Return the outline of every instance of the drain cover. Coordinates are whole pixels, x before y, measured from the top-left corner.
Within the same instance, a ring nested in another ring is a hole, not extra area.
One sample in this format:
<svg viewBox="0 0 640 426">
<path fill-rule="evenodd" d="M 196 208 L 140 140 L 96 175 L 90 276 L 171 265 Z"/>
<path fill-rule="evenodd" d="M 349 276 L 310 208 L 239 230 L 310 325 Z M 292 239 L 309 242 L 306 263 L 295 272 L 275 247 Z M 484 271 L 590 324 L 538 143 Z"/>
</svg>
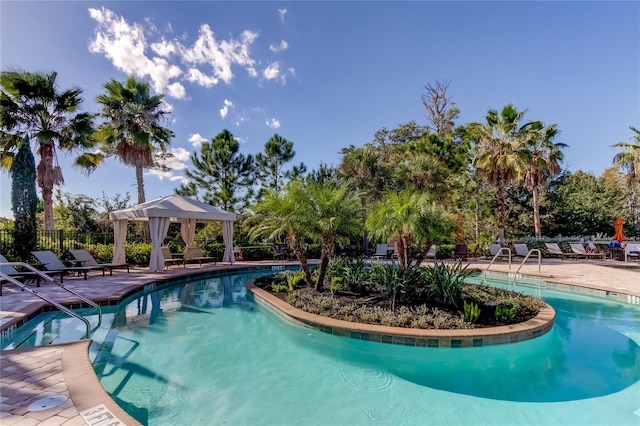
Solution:
<svg viewBox="0 0 640 426">
<path fill-rule="evenodd" d="M 59 395 L 57 396 L 50 396 L 39 399 L 33 402 L 28 406 L 28 410 L 33 412 L 38 411 L 42 411 L 50 409 L 55 407 L 61 404 L 66 401 L 67 397 Z"/>
</svg>

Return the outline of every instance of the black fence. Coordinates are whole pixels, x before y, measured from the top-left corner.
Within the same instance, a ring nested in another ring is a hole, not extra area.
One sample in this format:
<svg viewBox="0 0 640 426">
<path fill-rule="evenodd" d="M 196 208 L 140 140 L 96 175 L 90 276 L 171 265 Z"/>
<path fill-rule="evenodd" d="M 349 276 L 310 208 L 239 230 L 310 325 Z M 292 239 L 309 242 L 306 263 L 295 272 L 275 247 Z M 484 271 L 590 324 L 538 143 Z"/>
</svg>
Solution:
<svg viewBox="0 0 640 426">
<path fill-rule="evenodd" d="M 85 249 L 90 251 L 94 251 L 101 246 L 113 244 L 114 240 L 113 232 L 105 233 L 91 233 L 93 234 L 66 231 L 62 230 L 57 230 L 53 231 L 37 231 L 37 243 L 33 250 L 51 250 L 58 253 L 66 252 L 70 249 Z M 14 236 L 12 230 L 0 230 L 0 253 L 8 258 L 12 258 L 16 256 L 14 248 Z"/>
</svg>

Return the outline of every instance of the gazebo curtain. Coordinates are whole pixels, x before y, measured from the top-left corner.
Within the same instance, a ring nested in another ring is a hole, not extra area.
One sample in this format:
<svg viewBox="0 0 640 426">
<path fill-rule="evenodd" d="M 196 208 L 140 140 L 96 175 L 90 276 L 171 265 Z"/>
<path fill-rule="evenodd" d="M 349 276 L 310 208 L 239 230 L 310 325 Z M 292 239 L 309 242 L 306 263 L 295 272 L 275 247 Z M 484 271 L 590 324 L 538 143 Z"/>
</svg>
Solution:
<svg viewBox="0 0 640 426">
<path fill-rule="evenodd" d="M 112 263 L 115 264 L 122 264 L 126 263 L 126 259 L 124 243 L 125 243 L 126 239 L 128 220 L 126 219 L 123 219 L 114 221 L 114 251 Z"/>
<path fill-rule="evenodd" d="M 196 225 L 197 219 L 182 218 L 180 219 L 181 227 L 180 231 L 181 237 L 187 246 L 193 246 L 194 242 Z"/>
<path fill-rule="evenodd" d="M 223 261 L 228 263 L 233 264 L 235 259 L 233 252 L 233 221 L 223 221 L 223 240 L 225 245 L 225 249 L 223 257 Z"/>
<path fill-rule="evenodd" d="M 162 244 L 167 234 L 169 226 L 170 220 L 168 217 L 151 217 L 149 220 L 149 225 L 152 245 L 152 249 L 150 259 L 149 270 L 152 272 L 156 272 L 161 271 L 164 267 L 164 258 L 162 252 Z"/>
</svg>

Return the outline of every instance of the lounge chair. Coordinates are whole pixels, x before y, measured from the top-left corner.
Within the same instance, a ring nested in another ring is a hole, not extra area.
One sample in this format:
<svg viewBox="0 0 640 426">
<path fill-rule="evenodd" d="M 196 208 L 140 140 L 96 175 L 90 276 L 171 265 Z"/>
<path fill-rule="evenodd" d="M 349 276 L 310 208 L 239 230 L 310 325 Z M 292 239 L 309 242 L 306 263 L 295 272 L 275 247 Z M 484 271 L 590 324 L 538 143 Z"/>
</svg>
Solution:
<svg viewBox="0 0 640 426">
<path fill-rule="evenodd" d="M 509 259 L 510 255 L 508 250 L 503 250 L 503 247 L 499 244 L 490 244 L 489 247 L 490 255 L 492 260 L 495 256 L 496 260 L 503 259 Z"/>
<path fill-rule="evenodd" d="M 75 262 L 79 263 L 79 266 L 101 266 L 109 270 L 111 277 L 113 269 L 119 269 L 126 268 L 129 274 L 130 265 L 126 263 L 121 264 L 105 263 L 98 263 L 93 257 L 87 250 L 78 249 L 76 250 L 69 250 L 72 255 L 75 259 Z"/>
<path fill-rule="evenodd" d="M 39 261 L 47 272 L 68 272 L 82 274 L 86 281 L 88 272 L 95 270 L 101 270 L 104 278 L 106 268 L 102 266 L 90 266 L 68 267 L 56 256 L 54 252 L 48 250 L 46 251 L 32 251 L 33 256 Z"/>
<path fill-rule="evenodd" d="M 573 253 L 574 253 L 579 257 L 584 257 L 585 259 L 596 258 L 602 259 L 606 258 L 604 253 L 590 253 L 586 252 L 585 247 L 581 244 L 583 243 L 571 243 L 569 244 L 571 248 Z"/>
<path fill-rule="evenodd" d="M 569 253 L 565 252 L 559 247 L 558 243 L 545 243 L 547 250 L 547 256 L 550 256 L 559 257 L 563 260 L 568 257 L 573 258 L 577 258 L 577 255 L 574 253 Z"/>
<path fill-rule="evenodd" d="M 184 259 L 181 254 L 176 253 L 172 253 L 169 247 L 161 247 L 164 260 L 165 269 L 168 269 L 170 265 L 174 264 L 178 264 L 182 263 L 185 268 L 185 263 Z"/>
<path fill-rule="evenodd" d="M 377 244 L 376 247 L 376 252 L 371 256 L 375 259 L 387 258 L 388 254 L 388 245 L 386 244 Z"/>
<path fill-rule="evenodd" d="M 625 262 L 628 262 L 630 258 L 631 259 L 635 259 L 636 261 L 640 260 L 640 243 L 638 244 L 631 244 L 627 243 L 625 247 Z"/>
<path fill-rule="evenodd" d="M 9 277 L 15 279 L 19 281 L 24 282 L 28 280 L 35 280 L 37 287 L 41 287 L 40 286 L 41 275 L 35 272 L 31 271 L 18 271 L 14 265 L 2 265 L 0 268 L 0 273 Z M 60 275 L 62 284 L 62 270 L 55 273 L 51 272 L 46 273 L 46 275 Z M 0 263 L 11 263 L 2 255 L 0 255 Z M 0 294 L 2 296 L 1 285 L 7 282 L 0 282 Z"/>
<path fill-rule="evenodd" d="M 185 263 L 188 262 L 198 262 L 200 266 L 204 262 L 212 262 L 216 265 L 216 261 L 214 257 L 210 257 L 204 256 L 201 248 L 197 246 L 186 246 L 184 253 L 184 259 Z"/>
<path fill-rule="evenodd" d="M 432 244 L 427 252 L 425 256 L 425 259 L 436 259 L 436 245 L 434 244 Z"/>
<path fill-rule="evenodd" d="M 469 250 L 467 245 L 465 244 L 456 244 L 455 248 L 454 249 L 454 259 L 458 259 L 461 260 L 466 261 L 469 254 Z M 433 247 L 435 250 L 435 245 Z"/>
<path fill-rule="evenodd" d="M 273 255 L 273 260 L 288 260 L 290 257 L 290 249 L 288 245 L 289 244 L 274 244 L 273 249 L 272 247 Z"/>
<path fill-rule="evenodd" d="M 523 243 L 519 244 L 514 244 L 514 247 L 516 252 L 516 256 L 521 257 L 526 257 L 529 253 L 529 249 L 527 245 Z"/>
</svg>

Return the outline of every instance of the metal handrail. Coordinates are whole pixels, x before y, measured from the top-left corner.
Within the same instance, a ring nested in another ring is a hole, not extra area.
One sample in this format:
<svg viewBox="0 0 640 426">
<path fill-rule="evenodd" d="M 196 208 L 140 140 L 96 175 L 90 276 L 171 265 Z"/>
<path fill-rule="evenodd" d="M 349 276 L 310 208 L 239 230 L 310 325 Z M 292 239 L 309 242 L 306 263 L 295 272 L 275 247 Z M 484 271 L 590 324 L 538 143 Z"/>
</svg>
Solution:
<svg viewBox="0 0 640 426">
<path fill-rule="evenodd" d="M 96 309 L 98 313 L 98 322 L 96 326 L 96 330 L 101 325 L 102 321 L 102 312 L 100 306 L 91 300 L 64 286 L 63 283 L 58 283 L 51 277 L 45 273 L 26 263 L 22 262 L 1 262 L 0 266 L 10 265 L 11 266 L 18 266 L 23 267 L 29 270 L 45 280 L 55 284 L 64 290 L 72 294 L 85 303 Z M 7 276 L 4 273 L 3 276 Z"/>
<path fill-rule="evenodd" d="M 511 260 L 512 258 L 511 249 L 507 247 L 503 247 L 498 250 L 498 251 L 494 256 L 493 258 L 485 270 L 483 276 L 482 285 L 486 280 L 486 274 L 490 267 L 502 253 L 505 249 L 507 251 L 508 255 L 509 269 L 511 269 Z"/>
<path fill-rule="evenodd" d="M 538 249 L 531 249 L 520 264 L 515 274 L 514 275 L 514 283 L 515 285 L 516 277 L 522 267 L 526 262 L 532 253 L 537 252 L 538 254 L 538 271 L 540 274 L 541 270 L 541 263 L 542 255 L 540 250 Z"/>
<path fill-rule="evenodd" d="M 22 289 L 29 292 L 54 306 L 60 310 L 66 313 L 70 316 L 74 317 L 84 322 L 86 327 L 86 331 L 85 338 L 90 338 L 91 328 L 90 322 L 84 317 L 78 314 L 64 306 L 50 299 L 34 290 L 12 277 L 1 272 L 0 273 L 0 278 L 4 279 L 11 283 L 16 285 Z M 0 263 L 0 265 L 4 265 L 4 263 Z"/>
</svg>

